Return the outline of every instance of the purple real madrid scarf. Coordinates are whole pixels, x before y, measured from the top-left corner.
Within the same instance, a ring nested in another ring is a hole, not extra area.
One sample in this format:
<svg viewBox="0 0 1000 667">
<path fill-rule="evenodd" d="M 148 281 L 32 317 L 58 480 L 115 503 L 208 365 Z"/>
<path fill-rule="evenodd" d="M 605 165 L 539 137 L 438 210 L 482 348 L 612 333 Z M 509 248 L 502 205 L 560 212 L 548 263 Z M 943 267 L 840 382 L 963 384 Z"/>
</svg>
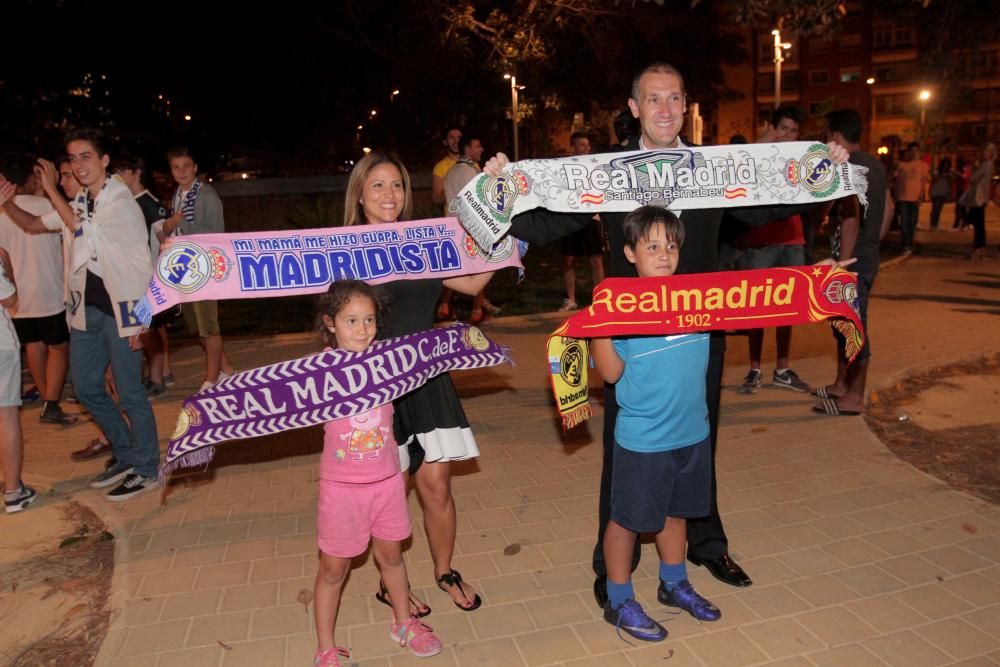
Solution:
<svg viewBox="0 0 1000 667">
<path fill-rule="evenodd" d="M 476 327 L 458 322 L 447 327 L 376 342 L 362 353 L 336 349 L 235 374 L 188 398 L 184 402 L 161 469 L 161 478 L 178 468 L 206 464 L 214 457 L 214 445 L 228 440 L 251 438 L 320 424 L 371 410 L 414 390 L 440 374 L 455 370 L 483 368 L 511 362 L 508 348 L 491 341 Z"/>
</svg>

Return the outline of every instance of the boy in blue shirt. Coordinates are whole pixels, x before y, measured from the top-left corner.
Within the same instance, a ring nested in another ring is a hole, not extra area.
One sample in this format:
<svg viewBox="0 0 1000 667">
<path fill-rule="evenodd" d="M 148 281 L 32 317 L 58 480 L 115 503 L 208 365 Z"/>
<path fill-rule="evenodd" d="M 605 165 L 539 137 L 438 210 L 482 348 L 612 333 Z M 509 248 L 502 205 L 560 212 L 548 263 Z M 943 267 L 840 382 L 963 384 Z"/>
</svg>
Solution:
<svg viewBox="0 0 1000 667">
<path fill-rule="evenodd" d="M 685 563 L 687 518 L 707 516 L 711 506 L 711 457 L 705 379 L 710 343 L 706 332 L 675 335 L 592 339 L 591 350 L 595 365 L 607 383 L 615 383 L 619 412 L 616 424 L 610 519 L 602 545 L 608 573 L 604 619 L 637 639 L 661 642 L 668 634 L 664 627 L 650 618 L 635 599 L 631 581 L 631 566 L 635 542 L 640 532 L 653 532 L 660 559 L 658 600 L 665 605 L 681 608 L 702 621 L 715 621 L 722 616 L 718 608 L 695 591 L 688 580 Z M 625 255 L 640 277 L 665 277 L 675 273 L 685 230 L 677 216 L 661 207 L 643 206 L 630 213 L 624 220 Z"/>
</svg>

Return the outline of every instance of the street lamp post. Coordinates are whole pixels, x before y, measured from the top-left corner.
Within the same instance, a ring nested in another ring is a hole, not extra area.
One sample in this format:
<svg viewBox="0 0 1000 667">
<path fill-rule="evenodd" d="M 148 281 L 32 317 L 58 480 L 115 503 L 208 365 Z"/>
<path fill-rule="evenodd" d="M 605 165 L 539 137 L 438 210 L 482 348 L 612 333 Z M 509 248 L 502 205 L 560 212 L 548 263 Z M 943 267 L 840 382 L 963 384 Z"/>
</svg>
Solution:
<svg viewBox="0 0 1000 667">
<path fill-rule="evenodd" d="M 869 149 L 873 150 L 877 142 L 876 117 L 877 119 L 877 103 L 874 91 L 874 85 L 876 81 L 875 77 L 870 77 L 865 81 L 869 88 L 870 102 L 870 122 L 869 120 L 871 139 L 871 143 Z"/>
<path fill-rule="evenodd" d="M 918 93 L 918 98 L 920 102 L 920 138 L 922 142 L 925 138 L 926 130 L 925 126 L 926 116 L 926 105 L 931 96 L 931 92 L 927 89 L 923 89 Z"/>
<path fill-rule="evenodd" d="M 775 69 L 775 96 L 774 107 L 779 109 L 781 102 L 781 65 L 784 61 L 783 52 L 791 48 L 791 43 L 781 41 L 781 35 L 778 29 L 772 30 L 773 40 L 773 61 Z"/>
<path fill-rule="evenodd" d="M 504 79 L 510 79 L 511 98 L 512 110 L 511 114 L 513 131 L 513 158 L 516 163 L 519 158 L 518 127 L 518 87 L 516 83 L 516 76 L 509 74 L 505 74 Z"/>
</svg>

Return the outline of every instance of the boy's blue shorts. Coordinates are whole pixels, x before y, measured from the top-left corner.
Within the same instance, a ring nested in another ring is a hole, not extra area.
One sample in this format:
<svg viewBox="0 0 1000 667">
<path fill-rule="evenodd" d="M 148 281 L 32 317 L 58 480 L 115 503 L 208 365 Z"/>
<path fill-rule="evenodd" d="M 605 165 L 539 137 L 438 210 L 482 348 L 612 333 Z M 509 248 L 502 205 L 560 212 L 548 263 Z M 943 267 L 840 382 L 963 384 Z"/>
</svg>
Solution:
<svg viewBox="0 0 1000 667">
<path fill-rule="evenodd" d="M 611 519 L 624 528 L 636 532 L 658 532 L 663 529 L 667 517 L 692 518 L 707 516 L 710 512 L 711 494 L 711 454 L 710 441 L 708 437 L 695 445 L 659 452 L 646 453 L 636 452 L 623 448 L 616 442 L 614 447 L 611 498 Z"/>
</svg>

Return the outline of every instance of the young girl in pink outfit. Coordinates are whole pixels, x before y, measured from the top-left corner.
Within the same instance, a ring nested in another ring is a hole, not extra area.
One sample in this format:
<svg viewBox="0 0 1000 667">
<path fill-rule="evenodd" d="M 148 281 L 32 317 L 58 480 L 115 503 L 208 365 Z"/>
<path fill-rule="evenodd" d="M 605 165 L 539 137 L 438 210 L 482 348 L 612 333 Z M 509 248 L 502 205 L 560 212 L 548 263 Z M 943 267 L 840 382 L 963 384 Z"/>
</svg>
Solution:
<svg viewBox="0 0 1000 667">
<path fill-rule="evenodd" d="M 441 652 L 443 645 L 429 627 L 410 615 L 408 578 L 400 544 L 411 535 L 404 481 L 392 428 L 394 407 L 390 403 L 364 413 L 326 423 L 323 451 L 320 464 L 317 524 L 320 561 L 314 589 L 315 611 L 318 646 L 314 661 L 316 667 L 340 667 L 339 657 L 348 657 L 348 652 L 334 643 L 335 626 L 343 587 L 353 558 L 365 552 L 371 540 L 374 556 L 391 599 L 394 619 L 390 629 L 390 638 L 401 646 L 407 646 L 417 657 L 429 657 Z M 381 302 L 375 291 L 363 282 L 338 280 L 318 302 L 319 319 L 328 347 L 363 353 L 375 339 L 381 317 Z"/>
</svg>

